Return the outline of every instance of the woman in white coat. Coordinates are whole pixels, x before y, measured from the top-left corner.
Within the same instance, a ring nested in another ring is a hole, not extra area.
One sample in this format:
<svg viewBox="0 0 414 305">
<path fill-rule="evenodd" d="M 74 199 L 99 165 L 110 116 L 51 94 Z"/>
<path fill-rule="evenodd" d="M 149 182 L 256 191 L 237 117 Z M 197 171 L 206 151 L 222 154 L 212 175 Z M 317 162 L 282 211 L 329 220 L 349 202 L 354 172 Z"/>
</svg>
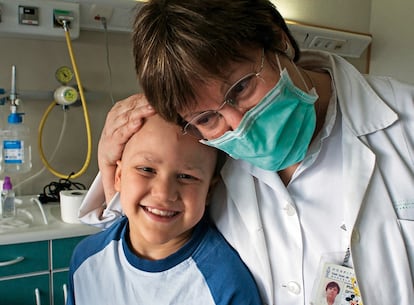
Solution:
<svg viewBox="0 0 414 305">
<path fill-rule="evenodd" d="M 341 57 L 321 52 L 300 52 L 281 16 L 268 0 L 201 1 L 189 0 L 165 1 L 152 0 L 145 4 L 136 16 L 133 40 L 137 74 L 148 101 L 156 111 L 166 118 L 181 123 L 184 131 L 200 138 L 204 143 L 225 151 L 230 155 L 221 172 L 223 181 L 215 190 L 210 210 L 217 227 L 238 252 L 253 274 L 266 304 L 315 304 L 317 287 L 327 278 L 338 275 L 330 273 L 333 269 L 347 273 L 350 281 L 357 279 L 360 288 L 354 287 L 366 305 L 390 304 L 411 305 L 414 299 L 414 87 L 386 78 L 363 76 Z M 108 115 L 99 146 L 100 173 L 91 188 L 79 213 L 84 222 L 107 226 L 122 212 L 113 190 L 113 173 L 124 143 L 140 126 L 140 121 L 153 112 L 142 95 L 135 95 L 115 105 Z"/>
</svg>

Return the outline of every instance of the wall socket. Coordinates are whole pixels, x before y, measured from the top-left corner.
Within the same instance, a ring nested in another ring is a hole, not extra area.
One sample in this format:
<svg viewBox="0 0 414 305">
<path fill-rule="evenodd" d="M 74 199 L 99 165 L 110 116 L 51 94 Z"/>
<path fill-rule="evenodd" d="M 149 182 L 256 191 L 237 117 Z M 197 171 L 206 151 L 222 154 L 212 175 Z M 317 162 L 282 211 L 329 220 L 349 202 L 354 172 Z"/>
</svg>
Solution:
<svg viewBox="0 0 414 305">
<path fill-rule="evenodd" d="M 93 20 L 97 21 L 101 21 L 103 17 L 104 19 L 105 17 L 106 22 L 109 22 L 113 12 L 113 8 L 109 6 L 102 5 L 96 4 L 92 4 L 90 8 L 90 15 Z"/>
</svg>

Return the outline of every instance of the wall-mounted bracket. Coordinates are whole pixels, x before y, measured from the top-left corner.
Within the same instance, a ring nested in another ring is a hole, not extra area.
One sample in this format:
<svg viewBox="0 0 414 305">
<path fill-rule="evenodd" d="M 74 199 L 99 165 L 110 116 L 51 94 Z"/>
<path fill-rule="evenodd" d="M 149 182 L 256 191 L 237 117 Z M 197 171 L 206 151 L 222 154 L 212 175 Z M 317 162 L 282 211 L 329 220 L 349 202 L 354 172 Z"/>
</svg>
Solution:
<svg viewBox="0 0 414 305">
<path fill-rule="evenodd" d="M 372 41 L 372 36 L 369 34 L 340 30 L 336 29 L 305 24 L 289 20 L 286 20 L 289 29 L 299 45 L 300 49 L 315 49 L 327 51 L 344 57 L 359 58 Z"/>
</svg>

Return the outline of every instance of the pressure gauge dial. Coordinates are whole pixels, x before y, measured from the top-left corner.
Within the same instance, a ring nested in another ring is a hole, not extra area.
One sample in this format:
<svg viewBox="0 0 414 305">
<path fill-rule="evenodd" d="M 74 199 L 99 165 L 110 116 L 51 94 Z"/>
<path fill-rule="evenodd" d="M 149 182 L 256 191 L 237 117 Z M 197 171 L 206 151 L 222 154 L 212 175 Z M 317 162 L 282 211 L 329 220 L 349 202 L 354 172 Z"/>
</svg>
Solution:
<svg viewBox="0 0 414 305">
<path fill-rule="evenodd" d="M 70 105 L 76 102 L 78 98 L 78 93 L 75 88 L 68 86 L 62 86 L 55 90 L 54 94 L 55 102 L 61 105 Z"/>
<path fill-rule="evenodd" d="M 69 83 L 73 78 L 74 75 L 72 69 L 66 66 L 61 66 L 63 67 L 60 67 L 56 70 L 55 75 L 56 79 L 62 84 L 65 85 Z"/>
</svg>

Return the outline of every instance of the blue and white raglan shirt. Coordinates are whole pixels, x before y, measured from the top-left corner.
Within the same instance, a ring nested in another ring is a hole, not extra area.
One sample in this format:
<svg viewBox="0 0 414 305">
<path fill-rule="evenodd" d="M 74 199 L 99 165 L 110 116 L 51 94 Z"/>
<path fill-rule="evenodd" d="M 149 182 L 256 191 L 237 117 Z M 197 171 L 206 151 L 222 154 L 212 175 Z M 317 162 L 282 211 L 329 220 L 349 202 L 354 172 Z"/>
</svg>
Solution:
<svg viewBox="0 0 414 305">
<path fill-rule="evenodd" d="M 162 260 L 148 260 L 139 257 L 132 252 L 128 243 L 128 221 L 127 217 L 123 217 L 106 230 L 86 238 L 75 248 L 70 265 L 69 291 L 67 305 L 92 305 L 96 304 L 121 305 L 130 305 L 134 304 L 145 305 L 187 305 L 191 304 L 204 305 L 227 305 L 231 304 L 244 305 L 257 305 L 261 304 L 258 290 L 252 276 L 236 252 L 225 240 L 219 232 L 204 219 L 195 227 L 191 239 L 180 249 L 175 253 Z"/>
</svg>

